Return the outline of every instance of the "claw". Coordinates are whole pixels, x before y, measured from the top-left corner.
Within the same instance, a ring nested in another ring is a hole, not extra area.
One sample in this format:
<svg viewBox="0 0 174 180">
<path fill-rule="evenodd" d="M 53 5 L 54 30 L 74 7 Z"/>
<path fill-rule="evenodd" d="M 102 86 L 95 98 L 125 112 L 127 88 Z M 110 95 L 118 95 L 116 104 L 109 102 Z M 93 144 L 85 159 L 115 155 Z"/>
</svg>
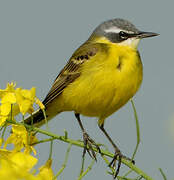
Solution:
<svg viewBox="0 0 174 180">
<path fill-rule="evenodd" d="M 93 151 L 93 146 L 95 146 L 98 150 L 100 154 L 101 151 L 99 147 L 95 142 L 94 140 L 90 138 L 88 134 L 85 132 L 83 132 L 84 147 L 83 156 L 84 157 L 86 153 L 86 151 L 87 151 L 91 158 L 95 159 L 95 161 L 97 161 L 96 154 L 94 150 Z"/>
<path fill-rule="evenodd" d="M 118 163 L 116 171 L 114 175 L 114 180 L 116 178 L 119 173 L 121 165 L 122 161 L 121 163 L 122 158 L 123 158 L 130 161 L 131 161 L 134 165 L 135 161 L 123 155 L 122 154 L 117 148 L 115 151 L 114 159 L 113 157 L 112 161 L 109 163 L 109 167 L 111 167 L 115 169 L 116 167 L 116 162 L 118 158 Z"/>
</svg>

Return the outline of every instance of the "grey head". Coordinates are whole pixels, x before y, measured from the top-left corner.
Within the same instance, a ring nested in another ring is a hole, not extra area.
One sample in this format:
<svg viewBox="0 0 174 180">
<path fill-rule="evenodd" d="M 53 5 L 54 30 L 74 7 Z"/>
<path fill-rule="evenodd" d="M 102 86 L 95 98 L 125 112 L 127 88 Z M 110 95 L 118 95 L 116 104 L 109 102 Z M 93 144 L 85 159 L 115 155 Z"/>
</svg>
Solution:
<svg viewBox="0 0 174 180">
<path fill-rule="evenodd" d="M 147 32 L 143 32 L 137 29 L 132 23 L 128 21 L 123 19 L 117 18 L 118 19 L 114 19 L 106 21 L 100 24 L 93 32 L 91 36 L 92 37 L 96 36 L 108 38 L 107 39 L 114 43 L 119 43 L 128 39 L 132 38 L 136 39 L 140 39 L 148 37 L 156 36 L 158 35 L 157 33 Z"/>
</svg>

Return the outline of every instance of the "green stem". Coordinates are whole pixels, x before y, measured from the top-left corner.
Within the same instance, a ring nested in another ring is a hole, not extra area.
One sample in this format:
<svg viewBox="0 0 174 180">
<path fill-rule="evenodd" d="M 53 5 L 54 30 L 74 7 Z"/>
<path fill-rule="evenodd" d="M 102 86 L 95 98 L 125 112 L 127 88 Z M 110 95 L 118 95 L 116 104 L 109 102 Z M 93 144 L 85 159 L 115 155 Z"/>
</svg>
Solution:
<svg viewBox="0 0 174 180">
<path fill-rule="evenodd" d="M 135 120 L 136 122 L 136 127 L 137 139 L 137 143 L 134 151 L 132 156 L 132 160 L 133 160 L 137 152 L 139 146 L 140 140 L 140 131 L 138 117 L 134 103 L 132 99 L 131 98 L 131 103 L 133 108 Z"/>
<path fill-rule="evenodd" d="M 84 170 L 84 166 L 85 158 L 86 157 L 82 156 L 82 161 L 81 168 L 80 172 L 79 177 L 83 174 Z"/>
<path fill-rule="evenodd" d="M 167 180 L 167 178 L 162 169 L 160 167 L 159 170 L 164 180 Z"/>
<path fill-rule="evenodd" d="M 133 170 L 129 170 L 123 177 L 124 178 L 128 176 L 132 171 Z"/>
<path fill-rule="evenodd" d="M 86 171 L 81 174 L 78 178 L 78 180 L 80 180 L 91 170 L 93 165 L 94 165 L 95 160 L 93 159 L 91 163 L 86 170 Z"/>
<path fill-rule="evenodd" d="M 68 159 L 69 154 L 72 144 L 70 143 L 69 145 L 66 153 L 64 162 L 61 168 L 58 172 L 53 179 L 54 180 L 56 180 L 58 176 L 62 173 L 66 166 Z"/>
<path fill-rule="evenodd" d="M 114 168 L 110 167 L 109 165 L 110 163 L 108 159 L 103 155 L 102 156 L 103 160 L 104 160 L 112 172 L 113 173 L 108 173 L 114 175 L 115 171 Z"/>
<path fill-rule="evenodd" d="M 46 130 L 49 131 L 48 121 L 47 120 L 46 114 L 44 108 L 42 111 L 44 115 L 45 122 L 46 126 Z"/>
<path fill-rule="evenodd" d="M 33 143 L 29 145 L 32 145 L 30 146 L 36 145 L 42 143 L 48 142 L 53 140 L 57 138 L 47 138 L 49 139 L 44 139 Z"/>
<path fill-rule="evenodd" d="M 141 180 L 143 177 L 142 176 L 138 176 L 135 180 Z"/>
<path fill-rule="evenodd" d="M 135 179 L 134 179 L 123 177 L 118 176 L 118 180 L 137 180 Z"/>
<path fill-rule="evenodd" d="M 24 120 L 25 120 L 24 114 L 23 116 L 22 114 L 22 118 L 23 126 L 25 124 Z"/>
<path fill-rule="evenodd" d="M 51 140 L 50 144 L 50 148 L 49 159 L 52 159 L 53 146 L 53 140 Z"/>
<path fill-rule="evenodd" d="M 31 129 L 31 127 L 33 131 L 36 131 L 42 134 L 44 134 L 54 138 L 62 141 L 79 147 L 84 148 L 84 146 L 83 142 L 78 141 L 68 138 L 63 137 L 65 136 L 60 136 L 56 134 L 54 134 L 50 132 L 46 131 L 36 127 L 33 127 L 33 128 L 29 125 L 25 124 L 25 127 Z M 153 180 L 152 177 L 149 176 L 144 172 L 132 163 L 130 161 L 123 159 L 122 158 L 122 163 L 126 165 L 126 166 L 130 168 L 135 172 L 140 175 L 143 176 L 144 179 L 149 180 Z M 101 154 L 105 155 L 111 158 L 115 157 L 114 156 L 114 154 L 110 153 L 111 152 L 105 150 L 101 150 Z M 22 123 L 15 122 L 13 121 L 7 120 L 8 123 L 21 125 Z M 97 150 L 94 146 L 93 150 L 96 152 L 98 152 L 98 148 Z"/>
</svg>

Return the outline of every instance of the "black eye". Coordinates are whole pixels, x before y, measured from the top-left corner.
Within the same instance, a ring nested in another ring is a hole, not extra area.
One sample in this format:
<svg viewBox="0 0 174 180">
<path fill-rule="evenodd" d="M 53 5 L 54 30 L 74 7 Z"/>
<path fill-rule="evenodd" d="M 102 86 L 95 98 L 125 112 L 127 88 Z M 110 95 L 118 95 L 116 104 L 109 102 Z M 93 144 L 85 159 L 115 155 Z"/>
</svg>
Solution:
<svg viewBox="0 0 174 180">
<path fill-rule="evenodd" d="M 120 31 L 119 33 L 119 37 L 123 40 L 129 39 L 128 38 L 128 33 L 124 32 L 125 31 Z"/>
</svg>

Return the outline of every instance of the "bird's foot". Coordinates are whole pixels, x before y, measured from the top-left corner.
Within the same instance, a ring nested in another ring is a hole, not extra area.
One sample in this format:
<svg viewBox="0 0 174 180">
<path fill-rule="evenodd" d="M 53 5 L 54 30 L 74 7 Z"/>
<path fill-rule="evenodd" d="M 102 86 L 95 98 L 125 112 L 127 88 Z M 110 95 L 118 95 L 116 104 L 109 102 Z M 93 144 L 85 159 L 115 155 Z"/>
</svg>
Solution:
<svg viewBox="0 0 174 180">
<path fill-rule="evenodd" d="M 85 132 L 83 132 L 83 137 L 84 145 L 83 158 L 85 155 L 87 150 L 88 153 L 91 157 L 92 158 L 96 160 L 97 162 L 96 153 L 93 148 L 93 146 L 97 149 L 100 154 L 101 152 L 101 151 L 99 147 L 95 142 L 94 140 L 90 138 L 88 134 Z"/>
<path fill-rule="evenodd" d="M 117 170 L 116 171 L 114 175 L 113 175 L 115 180 L 115 178 L 116 178 L 120 170 L 121 164 L 121 162 L 122 158 L 132 162 L 134 165 L 135 163 L 135 161 L 130 158 L 127 157 L 123 155 L 119 149 L 115 149 L 115 154 L 112 160 L 109 164 L 110 165 L 108 166 L 113 168 Z M 118 164 L 116 169 L 116 166 L 116 162 L 118 159 Z"/>
</svg>

